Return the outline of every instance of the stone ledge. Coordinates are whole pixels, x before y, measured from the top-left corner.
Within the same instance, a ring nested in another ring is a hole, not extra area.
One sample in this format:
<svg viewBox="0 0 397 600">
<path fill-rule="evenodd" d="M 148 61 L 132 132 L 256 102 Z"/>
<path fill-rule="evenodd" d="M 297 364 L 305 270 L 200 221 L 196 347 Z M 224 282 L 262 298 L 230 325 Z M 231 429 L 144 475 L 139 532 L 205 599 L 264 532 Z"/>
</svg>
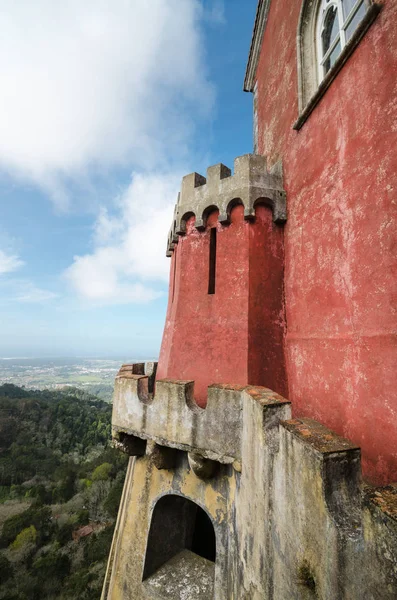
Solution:
<svg viewBox="0 0 397 600">
<path fill-rule="evenodd" d="M 290 402 L 280 395 L 270 389 L 258 386 L 248 386 L 244 388 L 246 394 L 264 407 L 268 407 L 277 406 L 283 404 L 289 403 Z"/>
<path fill-rule="evenodd" d="M 368 501 L 374 505 L 390 518 L 397 523 L 397 483 L 395 484 L 377 488 L 367 488 L 365 494 L 367 502 Z"/>
<path fill-rule="evenodd" d="M 281 425 L 300 440 L 308 445 L 319 454 L 324 455 L 348 451 L 359 452 L 360 450 L 359 446 L 353 444 L 348 440 L 338 435 L 312 419 L 305 418 L 303 419 L 294 419 L 282 422 Z"/>
<path fill-rule="evenodd" d="M 206 449 L 205 448 L 195 447 L 188 444 L 184 444 L 178 441 L 173 441 L 159 436 L 149 435 L 145 433 L 135 431 L 126 427 L 119 427 L 113 424 L 112 429 L 113 447 L 127 453 L 121 446 L 118 439 L 121 434 L 141 439 L 143 441 L 151 442 L 165 448 L 179 450 L 183 452 L 196 454 L 210 460 L 219 462 L 223 464 L 235 464 L 237 458 Z"/>
</svg>

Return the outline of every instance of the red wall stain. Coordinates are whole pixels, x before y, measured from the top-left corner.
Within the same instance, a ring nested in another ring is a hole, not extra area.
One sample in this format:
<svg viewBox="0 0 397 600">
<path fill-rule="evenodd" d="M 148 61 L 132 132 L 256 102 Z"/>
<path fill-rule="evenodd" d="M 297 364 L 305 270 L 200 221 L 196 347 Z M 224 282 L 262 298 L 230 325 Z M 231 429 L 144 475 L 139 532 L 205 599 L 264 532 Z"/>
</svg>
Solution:
<svg viewBox="0 0 397 600">
<path fill-rule="evenodd" d="M 265 385 L 280 393 L 286 394 L 286 383 L 283 347 L 284 320 L 283 299 L 283 230 L 272 222 L 272 213 L 268 208 L 260 206 L 256 207 L 256 218 L 254 222 L 244 220 L 242 206 L 236 206 L 232 212 L 230 226 L 219 225 L 217 211 L 209 216 L 206 232 L 198 232 L 194 227 L 194 217 L 187 223 L 187 234 L 180 238 L 172 258 L 168 309 L 156 379 L 171 378 L 195 380 L 195 399 L 200 406 L 206 406 L 207 386 L 213 383 L 224 383 Z M 215 294 L 208 294 L 210 233 L 211 227 L 217 227 L 216 277 Z"/>
<path fill-rule="evenodd" d="M 397 480 L 397 337 L 397 239 L 396 218 L 397 196 L 397 2 L 386 0 L 382 11 L 299 132 L 291 128 L 298 116 L 296 37 L 301 0 L 278 0 L 272 2 L 257 71 L 258 151 L 269 158 L 270 165 L 282 158 L 288 202 L 288 220 L 285 230 L 285 296 L 288 331 L 285 342 L 289 391 L 295 414 L 313 417 L 360 445 L 363 453 L 363 468 L 365 476 L 377 484 Z"/>
</svg>

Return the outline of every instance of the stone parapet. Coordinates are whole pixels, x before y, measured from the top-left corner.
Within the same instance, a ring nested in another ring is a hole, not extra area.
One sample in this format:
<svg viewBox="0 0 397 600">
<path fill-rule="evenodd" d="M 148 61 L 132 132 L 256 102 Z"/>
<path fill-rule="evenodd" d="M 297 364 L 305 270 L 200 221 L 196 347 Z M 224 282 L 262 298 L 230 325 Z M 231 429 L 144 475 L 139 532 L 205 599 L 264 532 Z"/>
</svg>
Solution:
<svg viewBox="0 0 397 600">
<path fill-rule="evenodd" d="M 156 381 L 155 395 L 149 392 L 149 377 L 143 374 L 144 368 L 140 365 L 123 365 L 116 379 L 113 406 L 112 428 L 116 443 L 120 443 L 120 435 L 125 434 L 152 441 L 160 445 L 187 451 L 223 463 L 231 463 L 241 460 L 241 437 L 243 429 L 243 409 L 245 403 L 254 400 L 260 412 L 273 411 L 278 421 L 289 416 L 289 402 L 274 392 L 263 387 L 214 384 L 208 388 L 208 403 L 205 409 L 199 408 L 194 399 L 194 382 L 166 379 Z"/>
<path fill-rule="evenodd" d="M 310 419 L 291 419 L 289 402 L 266 388 L 215 384 L 209 387 L 207 409 L 199 409 L 195 403 L 193 381 L 158 380 L 154 395 L 148 391 L 148 377 L 143 366 L 123 366 L 116 380 L 113 416 L 113 434 L 121 448 L 132 456 L 125 486 L 102 598 L 109 600 L 148 600 L 164 596 L 158 580 L 180 600 L 194 582 L 196 598 L 210 596 L 215 600 L 309 599 L 330 600 L 356 599 L 393 600 L 397 597 L 397 487 L 371 488 L 361 482 L 361 448 Z M 202 550 L 188 544 L 184 536 L 195 524 L 190 520 L 187 501 L 204 510 L 213 527 L 216 541 L 216 557 L 210 565 Z M 192 552 L 196 566 L 190 572 L 183 557 Z M 206 585 L 194 572 L 206 572 Z M 153 573 L 147 566 L 155 558 L 157 566 Z"/>
<path fill-rule="evenodd" d="M 167 246 L 167 255 L 171 254 L 180 235 L 184 235 L 186 231 L 186 222 L 190 217 L 195 216 L 195 227 L 200 230 L 205 229 L 208 215 L 215 209 L 219 209 L 219 221 L 225 225 L 230 224 L 230 212 L 236 204 L 243 204 L 245 218 L 252 220 L 255 216 L 255 204 L 260 201 L 271 207 L 274 222 L 281 224 L 286 221 L 286 195 L 283 188 L 281 174 L 276 170 L 270 173 L 267 169 L 265 156 L 249 154 L 236 158 L 234 162 L 234 175 L 230 169 L 221 163 L 208 168 L 206 177 L 196 173 L 192 173 L 183 177 L 180 193 L 175 207 L 173 222 L 169 234 Z"/>
</svg>

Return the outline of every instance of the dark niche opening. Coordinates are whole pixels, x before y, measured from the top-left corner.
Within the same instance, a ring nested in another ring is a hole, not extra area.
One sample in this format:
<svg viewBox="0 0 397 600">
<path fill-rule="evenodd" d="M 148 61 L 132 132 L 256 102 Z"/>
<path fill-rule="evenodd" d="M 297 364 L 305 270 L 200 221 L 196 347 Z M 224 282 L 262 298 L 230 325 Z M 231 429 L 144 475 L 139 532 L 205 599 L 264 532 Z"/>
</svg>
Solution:
<svg viewBox="0 0 397 600">
<path fill-rule="evenodd" d="M 144 581 L 163 565 L 185 550 L 190 551 L 193 555 L 214 563 L 216 558 L 216 541 L 214 527 L 206 512 L 195 503 L 185 498 L 174 495 L 166 495 L 159 499 L 154 509 L 148 539 L 143 577 Z"/>
<path fill-rule="evenodd" d="M 210 239 L 209 262 L 209 271 L 208 290 L 208 294 L 215 294 L 216 274 L 216 255 L 217 235 L 217 231 L 214 226 L 210 231 Z"/>
</svg>

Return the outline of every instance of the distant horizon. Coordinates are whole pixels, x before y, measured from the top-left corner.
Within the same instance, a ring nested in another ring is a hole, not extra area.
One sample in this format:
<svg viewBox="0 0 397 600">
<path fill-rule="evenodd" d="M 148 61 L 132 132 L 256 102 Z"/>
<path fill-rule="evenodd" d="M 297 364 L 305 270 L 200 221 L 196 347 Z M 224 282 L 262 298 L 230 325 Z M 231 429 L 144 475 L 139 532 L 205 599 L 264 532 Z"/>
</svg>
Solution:
<svg viewBox="0 0 397 600">
<path fill-rule="evenodd" d="M 107 402 L 112 400 L 114 382 L 121 365 L 137 362 L 144 363 L 154 359 L 140 358 L 131 358 L 131 354 L 123 356 L 103 357 L 72 356 L 64 357 L 45 356 L 39 357 L 0 357 L 0 386 L 10 384 L 32 390 L 59 389 L 66 387 L 71 387 L 83 390 Z"/>
<path fill-rule="evenodd" d="M 119 355 L 96 355 L 98 356 L 90 355 L 82 355 L 78 356 L 68 355 L 45 355 L 41 356 L 33 355 L 31 356 L 20 356 L 4 357 L 0 357 L 0 360 L 8 361 L 13 360 L 79 360 L 113 360 L 111 361 L 123 360 L 123 357 Z M 153 361 L 158 360 L 158 357 L 152 358 L 154 357 L 141 358 L 143 357 L 135 357 L 130 360 L 133 361 L 143 361 L 141 360 Z"/>
<path fill-rule="evenodd" d="M 186 0 L 175 9 L 175 1 L 163 0 L 158 11 L 149 2 L 99 3 L 93 0 L 77 3 L 38 2 L 7 3 L 0 44 L 7 61 L 0 62 L 0 74 L 5 87 L 13 94 L 2 94 L 0 153 L 0 194 L 2 211 L 0 229 L 0 312 L 1 334 L 0 355 L 4 361 L 74 357 L 80 359 L 157 356 L 167 311 L 170 260 L 166 256 L 166 243 L 183 175 L 194 172 L 205 174 L 209 166 L 223 163 L 233 169 L 235 157 L 253 152 L 252 117 L 253 97 L 242 89 L 258 1 Z"/>
</svg>

